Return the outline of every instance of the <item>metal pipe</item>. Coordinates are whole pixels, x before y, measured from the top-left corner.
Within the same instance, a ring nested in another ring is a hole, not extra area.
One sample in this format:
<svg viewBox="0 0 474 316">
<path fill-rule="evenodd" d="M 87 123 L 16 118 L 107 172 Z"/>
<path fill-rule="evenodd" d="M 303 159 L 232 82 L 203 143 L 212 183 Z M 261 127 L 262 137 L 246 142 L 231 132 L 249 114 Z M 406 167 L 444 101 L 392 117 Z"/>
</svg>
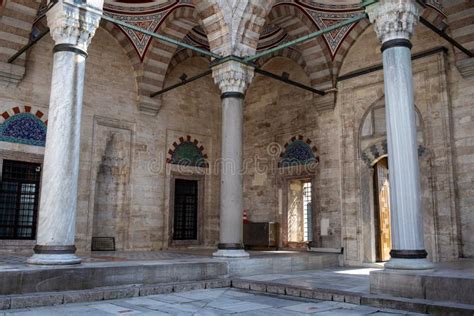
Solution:
<svg viewBox="0 0 474 316">
<path fill-rule="evenodd" d="M 40 40 L 47 34 L 50 32 L 49 27 L 48 29 L 38 35 L 35 39 L 31 41 L 27 44 L 21 48 L 21 49 L 8 59 L 8 63 L 12 63 L 13 62 L 21 55 L 27 50 L 35 44 Z"/>
<path fill-rule="evenodd" d="M 364 13 L 363 14 L 353 17 L 337 24 L 331 26 L 322 30 L 317 31 L 294 40 L 265 51 L 255 54 L 255 55 L 244 58 L 244 61 L 247 62 L 253 61 L 259 58 L 269 55 L 273 53 L 284 49 L 307 41 L 322 35 L 330 32 L 341 27 L 355 23 L 366 18 L 368 14 Z"/>
<path fill-rule="evenodd" d="M 111 17 L 104 14 L 102 17 L 103 19 L 113 23 L 150 36 L 158 40 L 172 44 L 181 47 L 189 49 L 204 55 L 209 56 L 220 60 L 221 56 L 216 54 L 185 43 L 181 42 L 165 36 L 161 35 L 155 33 L 139 27 L 132 25 L 126 23 L 117 19 Z"/>
<path fill-rule="evenodd" d="M 439 35 L 444 39 L 470 57 L 473 57 L 474 55 L 473 53 L 463 46 L 458 42 L 448 35 L 443 31 L 439 29 L 431 23 L 424 18 L 420 16 L 420 22 L 427 27 Z"/>
<path fill-rule="evenodd" d="M 199 79 L 208 75 L 212 73 L 212 70 L 210 69 L 208 70 L 195 76 L 191 77 L 188 79 L 182 81 L 182 82 L 172 85 L 157 92 L 151 94 L 150 97 L 152 98 L 179 87 L 187 84 L 191 82 Z"/>
<path fill-rule="evenodd" d="M 327 93 L 326 92 L 312 88 L 303 84 L 286 78 L 264 70 L 257 68 L 255 68 L 254 72 L 270 78 L 292 85 L 311 92 L 319 95 L 323 96 Z"/>
</svg>

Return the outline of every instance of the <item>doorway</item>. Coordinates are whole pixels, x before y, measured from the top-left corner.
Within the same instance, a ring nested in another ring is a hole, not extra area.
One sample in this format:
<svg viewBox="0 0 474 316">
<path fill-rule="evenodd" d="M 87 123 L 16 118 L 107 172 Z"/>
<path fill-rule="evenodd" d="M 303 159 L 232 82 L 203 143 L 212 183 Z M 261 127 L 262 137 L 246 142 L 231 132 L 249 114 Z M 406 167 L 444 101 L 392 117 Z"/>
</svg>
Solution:
<svg viewBox="0 0 474 316">
<path fill-rule="evenodd" d="M 198 241 L 198 208 L 199 204 L 198 197 L 198 180 L 179 179 L 175 179 L 174 196 L 173 232 L 172 237 L 173 241 Z"/>
<path fill-rule="evenodd" d="M 296 179 L 288 181 L 288 196 L 287 229 L 287 240 L 289 248 L 306 248 L 307 244 L 311 242 L 313 238 L 313 225 L 312 188 L 312 184 L 310 179 Z"/>
<path fill-rule="evenodd" d="M 374 166 L 374 182 L 375 225 L 375 230 L 376 260 L 379 262 L 388 261 L 390 258 L 390 252 L 392 247 L 391 236 L 390 202 L 390 192 L 389 177 L 388 160 L 386 156 L 377 162 Z"/>
</svg>

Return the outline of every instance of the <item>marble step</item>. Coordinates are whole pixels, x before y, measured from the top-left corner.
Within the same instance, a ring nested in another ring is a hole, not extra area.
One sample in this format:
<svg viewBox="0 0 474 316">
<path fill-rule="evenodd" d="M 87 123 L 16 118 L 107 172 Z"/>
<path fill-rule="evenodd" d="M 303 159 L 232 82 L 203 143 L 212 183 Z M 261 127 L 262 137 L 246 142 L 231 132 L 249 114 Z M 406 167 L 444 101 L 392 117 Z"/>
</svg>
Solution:
<svg viewBox="0 0 474 316">
<path fill-rule="evenodd" d="M 379 294 L 371 294 L 319 288 L 298 287 L 294 285 L 280 284 L 274 282 L 256 281 L 245 279 L 233 279 L 231 286 L 243 290 L 248 290 L 275 295 L 285 295 L 295 297 L 328 301 L 344 302 L 352 304 L 365 305 L 374 307 L 404 310 L 411 312 L 439 315 L 474 315 L 474 305 L 437 301 L 422 299 L 412 299 Z"/>
<path fill-rule="evenodd" d="M 69 291 L 92 289 L 100 287 L 123 286 L 138 284 L 152 284 L 202 281 L 219 278 L 228 277 L 228 266 L 226 262 L 221 262 L 198 259 L 194 260 L 190 259 L 184 262 L 178 260 L 170 261 L 148 261 L 92 263 L 73 266 L 57 266 L 53 267 L 37 266 L 30 266 L 9 269 L 5 268 L 0 271 L 0 295 L 5 295 L 50 292 Z"/>
<path fill-rule="evenodd" d="M 55 292 L 46 292 L 15 295 L 0 295 L 0 310 L 27 308 L 44 306 L 48 306 L 72 303 L 88 302 L 119 299 L 133 297 L 182 292 L 201 289 L 205 289 L 229 287 L 231 282 L 230 279 L 215 279 L 190 282 L 165 283 L 159 284 L 136 285 L 104 287 L 84 290 Z"/>
</svg>

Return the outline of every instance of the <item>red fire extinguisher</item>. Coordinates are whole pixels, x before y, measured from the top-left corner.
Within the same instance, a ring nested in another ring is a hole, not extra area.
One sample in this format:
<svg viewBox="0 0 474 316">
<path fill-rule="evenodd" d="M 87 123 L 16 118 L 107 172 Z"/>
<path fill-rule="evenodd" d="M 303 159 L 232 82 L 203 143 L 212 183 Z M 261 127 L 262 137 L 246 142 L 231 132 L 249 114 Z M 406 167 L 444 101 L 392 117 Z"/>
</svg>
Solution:
<svg viewBox="0 0 474 316">
<path fill-rule="evenodd" d="M 248 217 L 247 210 L 244 209 L 243 214 L 243 222 L 244 224 L 248 224 L 249 222 Z"/>
</svg>

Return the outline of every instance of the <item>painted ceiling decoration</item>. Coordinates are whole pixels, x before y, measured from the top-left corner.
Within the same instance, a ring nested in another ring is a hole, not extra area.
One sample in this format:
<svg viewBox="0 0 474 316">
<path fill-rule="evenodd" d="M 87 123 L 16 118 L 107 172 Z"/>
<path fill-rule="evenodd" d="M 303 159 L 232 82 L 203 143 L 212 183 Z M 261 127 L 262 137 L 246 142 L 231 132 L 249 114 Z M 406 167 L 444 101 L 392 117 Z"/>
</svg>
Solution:
<svg viewBox="0 0 474 316">
<path fill-rule="evenodd" d="M 159 1 L 149 1 L 117 0 L 108 0 L 104 5 L 104 14 L 127 23 L 147 30 L 152 32 L 156 32 L 162 23 L 171 12 L 179 7 L 188 6 L 192 7 L 191 0 Z M 121 26 L 117 26 L 128 38 L 132 44 L 141 60 L 143 60 L 152 40 L 151 37 L 140 32 Z"/>
<path fill-rule="evenodd" d="M 128 23 L 145 29 L 149 31 L 156 32 L 162 23 L 173 10 L 183 6 L 193 7 L 192 0 L 106 0 L 104 7 L 105 14 Z M 290 5 L 298 7 L 314 24 L 319 30 L 324 29 L 347 19 L 363 13 L 364 9 L 360 7 L 360 0 L 337 0 L 333 1 L 321 0 L 277 0 L 275 5 Z M 291 40 L 288 34 L 279 26 L 267 24 L 264 29 L 258 45 L 257 50 L 265 50 L 285 43 Z M 356 24 L 354 23 L 323 35 L 322 37 L 329 50 L 332 59 L 334 60 L 338 51 L 345 39 Z M 118 26 L 128 38 L 142 61 L 152 40 L 151 37 L 124 27 Z M 184 42 L 200 48 L 209 49 L 209 46 L 206 35 L 201 27 L 197 25 L 183 40 Z M 426 0 L 427 5 L 442 13 L 443 8 L 440 0 Z M 182 51 L 181 47 L 177 52 Z"/>
</svg>

